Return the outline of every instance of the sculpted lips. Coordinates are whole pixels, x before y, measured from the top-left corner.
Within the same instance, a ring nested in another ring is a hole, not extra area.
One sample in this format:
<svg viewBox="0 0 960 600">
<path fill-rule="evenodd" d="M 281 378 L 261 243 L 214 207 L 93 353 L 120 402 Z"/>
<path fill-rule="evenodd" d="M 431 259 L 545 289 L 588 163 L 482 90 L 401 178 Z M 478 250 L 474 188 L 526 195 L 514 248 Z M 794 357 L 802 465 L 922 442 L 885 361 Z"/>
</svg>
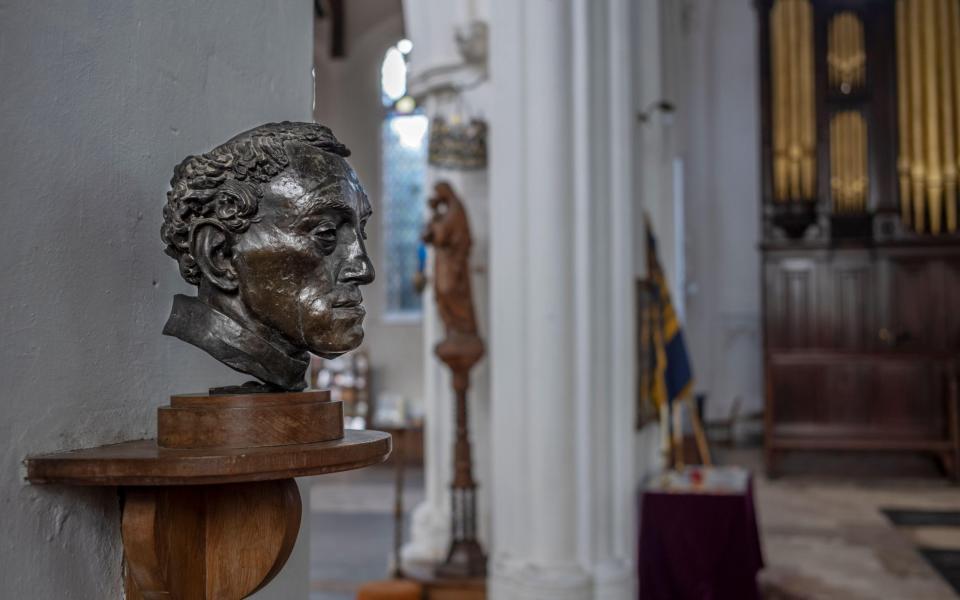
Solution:
<svg viewBox="0 0 960 600">
<path fill-rule="evenodd" d="M 358 290 L 346 291 L 332 302 L 332 308 L 353 309 L 358 309 L 363 310 L 362 304 L 362 296 Z"/>
</svg>

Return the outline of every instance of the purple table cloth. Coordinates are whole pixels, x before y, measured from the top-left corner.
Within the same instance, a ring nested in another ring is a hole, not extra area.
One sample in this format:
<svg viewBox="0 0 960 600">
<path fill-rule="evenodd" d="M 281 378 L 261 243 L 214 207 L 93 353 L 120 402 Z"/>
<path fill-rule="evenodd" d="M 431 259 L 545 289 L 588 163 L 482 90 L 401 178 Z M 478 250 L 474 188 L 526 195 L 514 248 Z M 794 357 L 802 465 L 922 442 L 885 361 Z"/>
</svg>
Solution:
<svg viewBox="0 0 960 600">
<path fill-rule="evenodd" d="M 646 490 L 640 494 L 639 564 L 639 600 L 760 600 L 756 577 L 763 564 L 753 498 L 752 480 L 748 480 L 745 493 L 695 493 Z"/>
</svg>

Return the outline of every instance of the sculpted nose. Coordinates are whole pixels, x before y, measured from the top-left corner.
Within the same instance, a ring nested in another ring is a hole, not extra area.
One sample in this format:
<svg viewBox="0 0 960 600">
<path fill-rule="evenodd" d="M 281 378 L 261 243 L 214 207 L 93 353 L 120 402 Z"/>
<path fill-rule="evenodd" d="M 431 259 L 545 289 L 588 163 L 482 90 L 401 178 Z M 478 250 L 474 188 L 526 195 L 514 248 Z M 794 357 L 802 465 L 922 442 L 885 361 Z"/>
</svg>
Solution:
<svg viewBox="0 0 960 600">
<path fill-rule="evenodd" d="M 375 271 L 372 263 L 362 243 L 358 239 L 357 243 L 352 244 L 350 253 L 345 262 L 341 270 L 339 279 L 345 283 L 353 283 L 359 285 L 364 285 L 372 283 L 375 277 Z"/>
</svg>

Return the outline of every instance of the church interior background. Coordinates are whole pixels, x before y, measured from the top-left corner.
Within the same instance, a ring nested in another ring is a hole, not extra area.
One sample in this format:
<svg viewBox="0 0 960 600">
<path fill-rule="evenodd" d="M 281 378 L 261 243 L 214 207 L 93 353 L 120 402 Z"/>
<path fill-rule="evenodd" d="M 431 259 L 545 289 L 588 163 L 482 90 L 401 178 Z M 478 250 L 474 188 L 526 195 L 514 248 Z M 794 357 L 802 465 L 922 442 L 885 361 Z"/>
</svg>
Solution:
<svg viewBox="0 0 960 600">
<path fill-rule="evenodd" d="M 575 599 L 747 598 L 786 599 L 956 598 L 960 591 L 960 235 L 960 3 L 955 0 L 339 0 L 164 2 L 0 0 L 0 122 L 6 143 L 0 166 L 3 202 L 0 377 L 0 438 L 5 439 L 0 494 L 5 541 L 0 542 L 0 598 L 124 598 L 124 555 L 116 490 L 27 485 L 25 457 L 152 437 L 152 416 L 166 395 L 241 381 L 221 364 L 159 336 L 172 294 L 184 288 L 157 238 L 169 165 L 259 123 L 284 120 L 322 122 L 352 151 L 349 159 L 374 206 L 366 246 L 378 276 L 364 291 L 365 335 L 361 348 L 334 360 L 312 357 L 307 382 L 342 402 L 346 428 L 392 433 L 394 452 L 383 466 L 298 480 L 303 504 L 300 534 L 283 571 L 251 598 L 386 599 L 384 584 L 414 581 L 416 598 Z M 437 349 L 452 320 L 437 266 L 442 245 L 422 238 L 440 182 L 449 184 L 469 222 L 470 319 L 482 344 L 462 405 L 457 402 L 459 376 Z M 453 541 L 467 539 L 483 550 L 465 575 L 442 571 Z"/>
</svg>

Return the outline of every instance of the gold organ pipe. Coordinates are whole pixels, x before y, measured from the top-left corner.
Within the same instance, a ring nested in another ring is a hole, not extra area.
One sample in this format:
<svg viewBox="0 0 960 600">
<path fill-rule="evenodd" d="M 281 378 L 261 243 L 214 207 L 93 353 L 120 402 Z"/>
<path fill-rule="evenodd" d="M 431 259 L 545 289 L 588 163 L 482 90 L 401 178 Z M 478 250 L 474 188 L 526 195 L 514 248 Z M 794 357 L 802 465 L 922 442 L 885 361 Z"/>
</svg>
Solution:
<svg viewBox="0 0 960 600">
<path fill-rule="evenodd" d="M 954 79 L 951 59 L 952 51 L 950 37 L 950 20 L 948 3 L 955 0 L 936 0 L 937 4 L 938 47 L 940 56 L 939 90 L 938 95 L 941 107 L 942 121 L 938 129 L 943 141 L 943 157 L 942 166 L 946 227 L 948 231 L 955 231 L 957 218 L 956 209 L 957 174 L 954 131 L 954 104 L 953 95 L 956 83 Z"/>
<path fill-rule="evenodd" d="M 837 89 L 846 94 L 859 89 L 865 82 L 866 56 L 864 47 L 863 28 L 860 20 L 852 11 L 843 11 L 832 18 L 828 26 L 828 47 L 827 51 L 828 73 L 828 83 L 832 89 Z"/>
<path fill-rule="evenodd" d="M 945 20 L 950 21 L 949 36 L 949 49 L 947 53 L 950 57 L 950 64 L 952 77 L 948 87 L 953 108 L 953 131 L 945 133 L 953 136 L 955 146 L 960 139 L 960 89 L 957 88 L 960 84 L 960 7 L 957 2 L 952 1 L 947 3 L 948 14 Z M 956 188 L 951 195 L 947 197 L 947 230 L 952 233 L 957 231 L 957 203 L 958 201 Z M 960 179 L 960 151 L 955 147 L 954 171 Z"/>
<path fill-rule="evenodd" d="M 833 116 L 831 120 L 831 144 L 833 169 L 831 173 L 832 192 L 834 196 L 834 210 L 838 213 L 843 213 L 845 206 L 845 192 L 844 183 L 845 165 L 844 150 L 842 142 L 843 125 L 843 112 Z"/>
<path fill-rule="evenodd" d="M 856 192 L 856 174 L 857 170 L 855 146 L 855 125 L 852 113 L 845 114 L 844 141 L 847 163 L 847 182 L 846 205 L 846 212 L 851 213 L 855 202 Z"/>
<path fill-rule="evenodd" d="M 861 157 L 861 150 L 860 146 L 863 129 L 860 125 L 859 114 L 855 113 L 851 113 L 850 118 L 850 129 L 849 140 L 851 168 L 850 185 L 850 203 L 849 208 L 850 212 L 859 212 L 859 207 L 862 199 L 863 191 L 863 170 L 860 163 Z"/>
<path fill-rule="evenodd" d="M 828 48 L 827 52 L 828 70 L 828 83 L 832 89 L 839 86 L 839 69 L 835 67 L 837 56 L 837 51 L 839 47 L 839 30 L 836 17 L 830 24 L 828 28 Z"/>
<path fill-rule="evenodd" d="M 838 153 L 839 183 L 838 196 L 840 200 L 840 206 L 841 212 L 845 213 L 849 211 L 850 195 L 849 179 L 850 175 L 850 159 L 849 144 L 848 117 L 846 113 L 842 113 L 837 116 Z"/>
<path fill-rule="evenodd" d="M 849 212 L 851 191 L 850 184 L 850 180 L 852 169 L 852 165 L 850 147 L 850 124 L 849 113 L 841 113 L 838 117 L 838 131 L 840 151 L 841 185 L 840 195 L 842 212 L 846 213 Z"/>
<path fill-rule="evenodd" d="M 775 201 L 782 202 L 788 198 L 787 180 L 788 150 L 787 144 L 788 134 L 786 124 L 787 70 L 788 68 L 784 25 L 786 8 L 784 2 L 777 2 L 773 7 L 770 14 L 771 46 L 772 53 L 773 113 L 774 179 L 773 184 Z"/>
<path fill-rule="evenodd" d="M 896 0 L 896 22 L 899 149 L 897 166 L 899 179 L 900 203 L 904 223 L 919 233 L 957 232 L 960 222 L 960 114 L 960 3 L 956 0 Z"/>
<path fill-rule="evenodd" d="M 860 65 L 857 71 L 858 81 L 859 86 L 862 87 L 866 84 L 866 59 L 865 38 L 864 29 L 858 17 L 855 21 L 856 29 L 857 47 L 859 54 L 859 61 Z"/>
<path fill-rule="evenodd" d="M 921 0 L 912 0 L 909 4 L 908 17 L 910 91 L 910 104 L 912 109 L 910 131 L 913 154 L 911 168 L 911 177 L 913 189 L 914 227 L 917 232 L 923 232 L 925 228 L 925 203 L 926 169 L 924 151 L 924 122 L 923 113 L 924 109 L 922 81 L 922 61 Z"/>
<path fill-rule="evenodd" d="M 771 47 L 773 134 L 773 184 L 774 200 L 778 202 L 815 199 L 816 194 L 816 128 L 814 100 L 813 31 L 812 8 L 809 0 L 776 0 L 770 14 Z"/>
<path fill-rule="evenodd" d="M 923 0 L 924 26 L 924 87 L 926 120 L 927 166 L 927 179 L 930 227 L 931 233 L 936 234 L 940 231 L 941 219 L 942 187 L 943 183 L 941 165 L 940 139 L 938 105 L 937 64 L 936 5 L 938 0 Z"/>
<path fill-rule="evenodd" d="M 787 79 L 790 91 L 788 110 L 790 118 L 789 140 L 790 174 L 790 198 L 801 198 L 800 182 L 801 174 L 802 149 L 800 135 L 802 116 L 800 88 L 801 67 L 799 55 L 801 51 L 799 47 L 799 6 L 796 0 L 789 0 L 787 4 L 788 18 L 786 24 L 788 44 L 789 70 Z"/>
<path fill-rule="evenodd" d="M 840 202 L 838 207 L 841 213 L 847 212 L 847 204 L 849 192 L 847 185 L 847 178 L 850 173 L 850 154 L 847 148 L 847 117 L 846 113 L 840 113 L 837 117 L 837 155 L 839 182 L 839 188 L 837 191 L 837 198 Z"/>
<path fill-rule="evenodd" d="M 850 143 L 851 149 L 851 162 L 853 166 L 851 178 L 851 212 L 860 212 L 860 208 L 863 198 L 864 185 L 863 180 L 864 174 L 864 170 L 861 162 L 863 158 L 862 145 L 864 132 L 861 119 L 859 113 L 852 113 L 850 117 L 851 125 Z"/>
<path fill-rule="evenodd" d="M 837 32 L 834 19 L 829 25 L 827 34 L 828 40 L 827 51 L 828 73 L 828 84 L 831 88 L 836 87 L 836 80 L 838 73 L 833 64 L 835 59 L 833 53 L 837 46 Z"/>
<path fill-rule="evenodd" d="M 866 209 L 866 202 L 868 189 L 867 154 L 867 133 L 864 119 L 859 111 L 844 111 L 834 115 L 830 122 L 830 144 L 831 190 L 834 214 L 848 214 L 863 213 Z"/>
<path fill-rule="evenodd" d="M 867 150 L 870 137 L 867 131 L 867 123 L 859 113 L 857 113 L 857 125 L 858 129 L 857 136 L 857 164 L 859 167 L 857 182 L 860 192 L 860 198 L 857 207 L 860 212 L 867 212 L 867 196 L 870 191 L 870 166 L 868 162 Z"/>
<path fill-rule="evenodd" d="M 814 199 L 816 195 L 816 126 L 814 114 L 814 99 L 813 30 L 812 5 L 806 0 L 797 0 L 797 4 L 800 15 L 800 57 L 801 75 L 800 79 L 801 95 L 801 108 L 803 116 L 801 140 L 802 156 L 802 197 L 806 199 Z"/>
<path fill-rule="evenodd" d="M 909 46 L 908 41 L 906 0 L 896 0 L 895 12 L 898 117 L 899 147 L 897 168 L 899 179 L 901 218 L 905 224 L 909 226 L 911 222 L 911 195 L 910 179 L 911 157 L 911 136 L 909 132 L 909 128 L 911 109 L 910 104 L 908 68 L 909 60 L 908 56 Z"/>
<path fill-rule="evenodd" d="M 839 151 L 838 119 L 836 116 L 830 119 L 829 128 L 830 166 L 830 173 L 831 195 L 833 201 L 834 211 L 839 213 L 841 204 L 840 200 Z"/>
<path fill-rule="evenodd" d="M 836 190 L 838 186 L 837 171 L 836 164 L 837 160 L 836 151 L 836 125 L 835 118 L 831 118 L 829 122 L 828 141 L 830 150 L 829 154 L 830 172 L 829 180 L 831 191 L 831 196 L 834 206 L 834 210 L 836 210 L 837 199 L 837 194 Z"/>
</svg>

